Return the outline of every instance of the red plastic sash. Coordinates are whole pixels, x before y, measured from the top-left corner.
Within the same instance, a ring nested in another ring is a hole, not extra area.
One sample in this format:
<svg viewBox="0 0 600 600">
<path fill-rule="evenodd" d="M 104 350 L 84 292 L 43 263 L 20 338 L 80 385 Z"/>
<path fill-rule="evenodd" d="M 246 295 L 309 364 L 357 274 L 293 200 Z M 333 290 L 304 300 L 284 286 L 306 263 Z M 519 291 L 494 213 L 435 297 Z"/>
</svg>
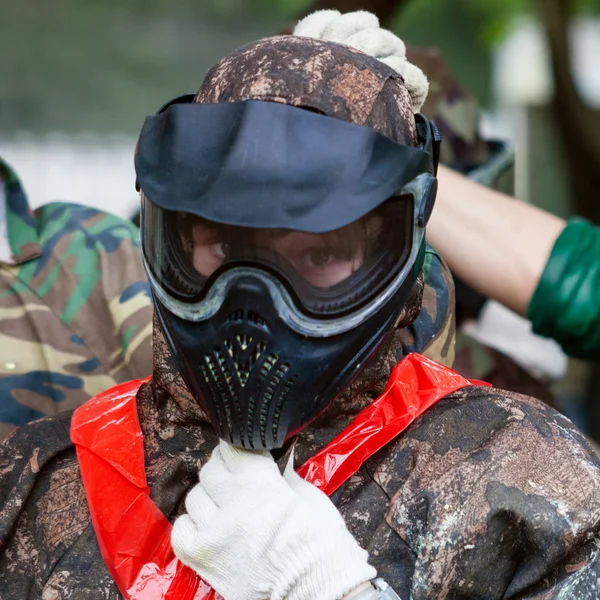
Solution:
<svg viewBox="0 0 600 600">
<path fill-rule="evenodd" d="M 143 440 L 137 414 L 136 393 L 148 378 L 119 385 L 95 397 L 74 412 L 71 428 L 71 438 L 76 447 L 83 482 L 98 543 L 104 560 L 122 595 L 128 600 L 213 600 L 220 597 L 195 572 L 181 564 L 175 557 L 170 544 L 171 525 L 150 498 L 145 473 Z M 411 354 L 395 367 L 383 394 L 357 416 L 349 427 L 299 469 L 301 475 L 329 495 L 333 492 L 358 470 L 362 463 L 400 434 L 419 416 L 441 398 L 468 385 L 490 385 L 465 379 L 453 371 L 417 354 Z"/>
</svg>

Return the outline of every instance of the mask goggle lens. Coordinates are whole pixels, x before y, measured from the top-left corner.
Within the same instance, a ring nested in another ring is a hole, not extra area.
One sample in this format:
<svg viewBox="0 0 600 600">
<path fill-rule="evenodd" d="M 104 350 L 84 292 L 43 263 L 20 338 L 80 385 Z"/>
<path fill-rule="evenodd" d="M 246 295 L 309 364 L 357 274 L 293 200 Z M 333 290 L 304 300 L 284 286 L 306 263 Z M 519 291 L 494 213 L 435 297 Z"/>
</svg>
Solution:
<svg viewBox="0 0 600 600">
<path fill-rule="evenodd" d="M 260 269 L 274 277 L 287 288 L 302 312 L 329 317 L 348 312 L 368 302 L 399 273 L 409 257 L 413 242 L 414 216 L 414 202 L 412 196 L 400 196 L 386 202 L 357 221 L 339 229 L 323 233 L 312 233 L 283 229 L 247 228 L 216 223 L 188 213 L 163 211 L 143 197 L 143 212 L 142 233 L 145 256 L 155 278 L 168 293 L 182 302 L 191 303 L 201 302 L 220 275 L 232 268 L 246 266 Z"/>
</svg>

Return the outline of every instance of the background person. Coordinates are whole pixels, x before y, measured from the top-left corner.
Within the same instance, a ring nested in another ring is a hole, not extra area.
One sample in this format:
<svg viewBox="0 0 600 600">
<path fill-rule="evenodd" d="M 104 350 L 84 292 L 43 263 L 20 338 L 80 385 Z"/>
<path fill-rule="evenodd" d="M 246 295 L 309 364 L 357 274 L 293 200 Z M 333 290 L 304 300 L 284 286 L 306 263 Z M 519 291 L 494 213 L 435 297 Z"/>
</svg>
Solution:
<svg viewBox="0 0 600 600">
<path fill-rule="evenodd" d="M 29 421 L 76 408 L 108 386 L 148 375 L 151 370 L 151 324 L 152 306 L 139 250 L 139 232 L 130 222 L 93 208 L 55 201 L 31 212 L 23 188 L 15 172 L 0 160 L 0 438 Z"/>
</svg>

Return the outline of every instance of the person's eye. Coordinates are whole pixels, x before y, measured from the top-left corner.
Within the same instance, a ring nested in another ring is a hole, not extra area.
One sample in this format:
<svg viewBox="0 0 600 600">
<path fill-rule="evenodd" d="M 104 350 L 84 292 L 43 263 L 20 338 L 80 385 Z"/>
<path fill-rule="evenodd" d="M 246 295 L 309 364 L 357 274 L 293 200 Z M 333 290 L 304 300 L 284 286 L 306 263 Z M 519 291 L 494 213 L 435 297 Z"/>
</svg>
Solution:
<svg viewBox="0 0 600 600">
<path fill-rule="evenodd" d="M 211 244 L 210 248 L 212 253 L 217 257 L 222 260 L 226 258 L 228 254 L 229 246 L 222 242 L 216 242 Z"/>
<path fill-rule="evenodd" d="M 304 252 L 303 261 L 305 266 L 311 268 L 323 268 L 332 264 L 337 258 L 334 252 L 326 248 L 314 248 Z"/>
</svg>

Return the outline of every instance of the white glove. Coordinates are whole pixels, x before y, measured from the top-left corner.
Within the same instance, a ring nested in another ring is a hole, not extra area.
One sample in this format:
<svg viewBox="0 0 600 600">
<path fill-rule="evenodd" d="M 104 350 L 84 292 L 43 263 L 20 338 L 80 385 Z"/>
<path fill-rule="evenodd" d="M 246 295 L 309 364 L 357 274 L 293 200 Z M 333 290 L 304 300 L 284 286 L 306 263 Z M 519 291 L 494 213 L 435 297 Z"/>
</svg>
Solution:
<svg viewBox="0 0 600 600">
<path fill-rule="evenodd" d="M 361 584 L 376 577 L 376 570 L 368 564 L 368 553 L 359 546 L 347 529 L 342 517 L 327 496 L 296 474 L 290 461 L 282 477 L 270 453 L 237 449 L 222 441 L 200 472 L 200 483 L 193 488 L 186 499 L 187 514 L 179 518 L 174 525 L 171 538 L 173 549 L 180 560 L 193 569 L 220 594 L 227 600 L 338 600 Z"/>
<path fill-rule="evenodd" d="M 406 60 L 406 48 L 404 42 L 390 31 L 380 28 L 378 19 L 374 14 L 364 11 L 359 11 L 342 14 L 335 10 L 323 10 L 312 13 L 297 23 L 293 35 L 316 38 L 325 41 L 342 43 L 361 51 L 377 59 L 386 64 L 402 76 L 412 99 L 414 113 L 420 112 L 427 96 L 429 85 L 427 78 L 420 69 Z"/>
</svg>

